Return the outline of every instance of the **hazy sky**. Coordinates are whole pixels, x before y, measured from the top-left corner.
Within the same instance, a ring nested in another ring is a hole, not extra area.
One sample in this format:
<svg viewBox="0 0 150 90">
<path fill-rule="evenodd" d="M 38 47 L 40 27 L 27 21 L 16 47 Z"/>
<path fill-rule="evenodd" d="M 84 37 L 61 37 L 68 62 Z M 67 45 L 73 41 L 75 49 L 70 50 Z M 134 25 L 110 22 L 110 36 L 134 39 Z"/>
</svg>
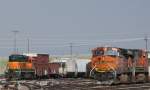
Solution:
<svg viewBox="0 0 150 90">
<path fill-rule="evenodd" d="M 150 38 L 150 0 L 0 0 L 0 56 L 8 56 L 13 50 L 13 44 L 14 34 L 11 32 L 14 30 L 18 30 L 19 32 L 17 35 L 17 43 L 18 51 L 23 52 L 27 52 L 27 38 L 31 39 L 30 40 L 30 51 L 40 53 L 59 54 L 63 55 L 69 53 L 69 43 L 73 43 L 73 50 L 74 54 L 86 54 L 90 53 L 90 49 L 97 46 L 108 45 L 119 47 L 128 48 L 145 48 L 144 37 L 146 33 Z"/>
</svg>

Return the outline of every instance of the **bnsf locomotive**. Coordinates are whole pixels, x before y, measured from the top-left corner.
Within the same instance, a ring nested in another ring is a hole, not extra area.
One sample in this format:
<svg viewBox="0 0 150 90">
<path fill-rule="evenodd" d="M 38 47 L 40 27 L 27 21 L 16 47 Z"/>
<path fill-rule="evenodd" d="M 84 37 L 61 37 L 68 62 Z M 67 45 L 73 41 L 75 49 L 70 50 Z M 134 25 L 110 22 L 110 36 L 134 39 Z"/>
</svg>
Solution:
<svg viewBox="0 0 150 90">
<path fill-rule="evenodd" d="M 135 82 L 146 82 L 148 79 L 148 62 L 147 55 L 146 51 L 138 49 L 126 49 L 111 47 L 98 47 L 92 50 L 92 54 L 93 52 L 91 62 L 88 64 L 87 69 L 88 75 L 93 78 L 102 81 L 109 81 L 122 83 Z"/>
<path fill-rule="evenodd" d="M 14 78 L 18 79 L 25 78 L 33 78 L 34 74 L 34 72 L 32 64 L 29 60 L 28 62 L 28 57 L 24 55 L 10 55 L 9 58 L 8 65 L 7 63 L 7 68 L 6 77 L 9 78 Z"/>
<path fill-rule="evenodd" d="M 42 54 L 28 55 L 24 55 L 14 54 L 9 56 L 9 60 L 7 66 L 6 75 L 5 73 L 6 78 L 11 79 L 31 79 L 35 78 L 48 76 L 49 71 L 50 73 L 49 66 L 49 55 L 47 54 Z"/>
</svg>

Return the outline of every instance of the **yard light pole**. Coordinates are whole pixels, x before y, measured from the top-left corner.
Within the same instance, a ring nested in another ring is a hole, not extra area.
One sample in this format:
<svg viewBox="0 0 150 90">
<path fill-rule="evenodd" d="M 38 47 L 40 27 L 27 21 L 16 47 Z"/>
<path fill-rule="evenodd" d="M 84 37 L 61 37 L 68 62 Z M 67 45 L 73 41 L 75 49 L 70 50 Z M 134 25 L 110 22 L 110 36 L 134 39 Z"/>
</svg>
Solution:
<svg viewBox="0 0 150 90">
<path fill-rule="evenodd" d="M 74 62 L 75 66 L 75 71 L 74 76 L 76 77 L 78 72 L 77 69 L 77 64 L 75 59 L 73 59 L 73 43 L 70 43 L 70 52 L 71 62 Z"/>
<path fill-rule="evenodd" d="M 28 44 L 27 48 L 28 50 L 28 54 L 30 51 L 30 39 L 28 38 L 27 40 Z"/>
<path fill-rule="evenodd" d="M 15 33 L 14 34 L 14 52 L 16 55 L 17 51 L 17 33 L 20 31 L 16 30 L 15 30 L 11 32 Z"/>
<path fill-rule="evenodd" d="M 72 56 L 73 58 L 72 53 L 73 43 L 70 43 L 70 56 L 72 61 Z"/>
<path fill-rule="evenodd" d="M 144 41 L 145 39 L 145 46 L 146 44 L 145 48 L 147 52 L 148 50 L 148 38 L 146 34 Z"/>
</svg>

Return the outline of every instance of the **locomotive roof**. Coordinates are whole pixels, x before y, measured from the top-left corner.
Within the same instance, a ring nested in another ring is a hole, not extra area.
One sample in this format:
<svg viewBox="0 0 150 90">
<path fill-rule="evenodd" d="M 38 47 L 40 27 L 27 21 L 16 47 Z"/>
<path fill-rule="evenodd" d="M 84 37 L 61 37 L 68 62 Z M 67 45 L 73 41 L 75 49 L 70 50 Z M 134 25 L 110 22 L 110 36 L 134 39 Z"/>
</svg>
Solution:
<svg viewBox="0 0 150 90">
<path fill-rule="evenodd" d="M 129 50 L 134 51 L 146 51 L 142 49 L 128 49 L 116 47 L 97 47 L 93 49 L 92 50 L 92 51 L 95 50 L 107 48 L 114 48 L 120 50 L 128 50 L 131 51 Z"/>
</svg>

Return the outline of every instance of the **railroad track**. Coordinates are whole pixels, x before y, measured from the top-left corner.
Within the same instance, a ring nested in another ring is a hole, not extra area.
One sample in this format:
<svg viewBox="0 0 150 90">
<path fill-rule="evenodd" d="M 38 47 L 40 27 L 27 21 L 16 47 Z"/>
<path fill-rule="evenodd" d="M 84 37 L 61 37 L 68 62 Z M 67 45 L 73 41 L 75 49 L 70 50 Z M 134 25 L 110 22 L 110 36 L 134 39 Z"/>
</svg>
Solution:
<svg viewBox="0 0 150 90">
<path fill-rule="evenodd" d="M 65 79 L 55 79 L 39 80 L 33 80 L 27 81 L 29 80 L 19 81 L 3 82 L 0 83 L 0 90 L 150 90 L 150 83 L 146 83 L 132 84 L 126 84 L 114 85 L 108 86 L 110 85 L 101 85 L 98 81 L 89 79 L 82 79 L 69 78 Z"/>
</svg>

